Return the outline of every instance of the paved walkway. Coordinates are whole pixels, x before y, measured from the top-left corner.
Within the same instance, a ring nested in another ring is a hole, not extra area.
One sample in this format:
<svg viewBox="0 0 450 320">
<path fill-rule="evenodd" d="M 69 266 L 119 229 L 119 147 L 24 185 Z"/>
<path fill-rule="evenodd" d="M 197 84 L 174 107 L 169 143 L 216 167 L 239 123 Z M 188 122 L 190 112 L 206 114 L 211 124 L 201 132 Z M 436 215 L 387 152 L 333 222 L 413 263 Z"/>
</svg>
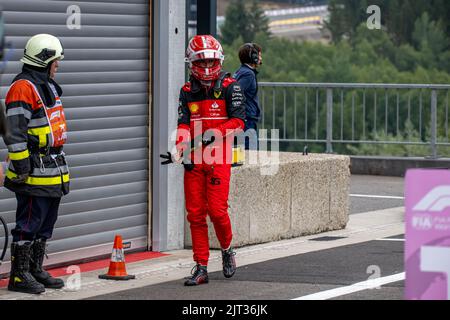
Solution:
<svg viewBox="0 0 450 320">
<path fill-rule="evenodd" d="M 403 207 L 396 207 L 383 210 L 352 214 L 346 229 L 309 236 L 239 248 L 236 257 L 239 268 L 234 278 L 224 279 L 221 273 L 221 261 L 220 252 L 212 251 L 208 270 L 211 275 L 209 284 L 191 288 L 184 287 L 182 278 L 190 274 L 193 264 L 190 250 L 171 251 L 167 256 L 127 264 L 127 273 L 136 275 L 136 279 L 123 282 L 110 281 L 98 279 L 98 275 L 104 273 L 104 269 L 91 271 L 75 275 L 65 276 L 67 287 L 61 290 L 49 290 L 38 296 L 9 292 L 4 288 L 0 289 L 0 299 L 83 299 L 97 297 L 103 299 L 169 299 L 173 300 L 196 299 L 295 299 L 358 283 L 374 277 L 386 277 L 403 272 L 402 260 L 403 254 L 403 244 L 400 238 L 404 232 Z M 386 288 L 387 292 L 367 289 L 366 293 L 359 291 L 345 290 L 343 295 L 335 295 L 331 298 L 337 299 L 349 296 L 356 298 L 363 293 L 362 298 L 380 298 L 387 297 L 402 299 L 402 283 L 393 283 L 393 287 Z M 380 239 L 394 237 L 394 241 Z"/>
</svg>

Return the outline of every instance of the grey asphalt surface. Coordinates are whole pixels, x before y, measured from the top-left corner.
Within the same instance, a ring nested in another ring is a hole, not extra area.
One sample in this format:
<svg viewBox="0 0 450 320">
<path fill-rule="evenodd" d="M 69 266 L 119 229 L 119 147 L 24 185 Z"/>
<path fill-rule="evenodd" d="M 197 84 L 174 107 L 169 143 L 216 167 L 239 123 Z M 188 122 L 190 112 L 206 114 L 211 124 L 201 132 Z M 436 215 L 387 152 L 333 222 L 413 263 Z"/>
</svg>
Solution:
<svg viewBox="0 0 450 320">
<path fill-rule="evenodd" d="M 346 286 L 369 279 L 372 275 L 370 268 L 380 270 L 378 276 L 382 277 L 399 273 L 404 271 L 403 262 L 403 251 L 404 241 L 391 241 L 375 240 L 366 242 L 307 253 L 240 267 L 233 278 L 225 279 L 221 272 L 214 272 L 209 274 L 210 284 L 193 287 L 183 287 L 183 279 L 90 298 L 94 300 L 110 300 L 114 299 L 127 300 L 234 300 L 249 300 L 258 299 L 265 300 L 292 299 L 314 293 L 339 287 Z M 352 176 L 351 183 L 351 194 L 403 196 L 403 178 L 364 176 Z M 334 298 L 338 300 L 346 299 L 383 300 L 396 300 L 403 299 L 403 281 L 388 284 L 378 289 L 366 290 Z M 402 206 L 403 200 L 395 200 L 360 198 L 351 198 L 351 213 L 354 214 L 387 208 Z M 403 238 L 402 234 L 389 238 Z"/>
<path fill-rule="evenodd" d="M 373 176 L 363 175 L 352 175 L 351 178 L 350 194 L 378 195 L 379 196 L 391 196 L 404 197 L 404 178 L 396 177 Z M 403 206 L 404 201 L 396 199 L 364 198 L 350 197 L 350 214 L 380 210 L 390 208 Z"/>
<path fill-rule="evenodd" d="M 90 298 L 96 300 L 135 300 L 139 299 L 150 300 L 251 300 L 258 299 L 265 300 L 292 299 L 302 296 L 339 287 L 346 286 L 369 279 L 372 274 L 369 267 L 378 269 L 381 277 L 403 272 L 403 242 L 378 240 L 302 254 L 245 266 L 238 269 L 234 277 L 226 280 L 220 272 L 209 273 L 209 284 L 193 287 L 184 287 L 182 279 L 150 286 Z M 403 298 L 403 281 L 385 285 L 379 289 L 373 289 L 335 298 L 337 299 L 380 299 L 397 300 Z"/>
</svg>

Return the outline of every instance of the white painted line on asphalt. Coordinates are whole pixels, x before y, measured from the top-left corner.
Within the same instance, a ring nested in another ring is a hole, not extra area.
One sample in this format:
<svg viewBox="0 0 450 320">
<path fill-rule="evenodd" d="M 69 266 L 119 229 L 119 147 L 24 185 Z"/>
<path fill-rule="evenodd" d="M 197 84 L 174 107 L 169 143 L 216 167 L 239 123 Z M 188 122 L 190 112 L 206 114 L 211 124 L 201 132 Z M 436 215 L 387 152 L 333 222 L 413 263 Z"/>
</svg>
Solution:
<svg viewBox="0 0 450 320">
<path fill-rule="evenodd" d="M 387 196 L 375 195 L 357 194 L 350 194 L 351 197 L 371 198 L 389 199 L 393 199 L 404 200 L 404 197 L 396 196 Z"/>
<path fill-rule="evenodd" d="M 357 292 L 370 289 L 376 288 L 381 286 L 387 284 L 403 280 L 405 279 L 405 272 L 379 278 L 366 280 L 349 286 L 337 288 L 316 293 L 296 298 L 291 300 L 325 300 Z"/>
<path fill-rule="evenodd" d="M 406 239 L 398 238 L 381 238 L 377 239 L 374 240 L 378 241 L 399 241 L 404 242 L 405 240 Z"/>
</svg>

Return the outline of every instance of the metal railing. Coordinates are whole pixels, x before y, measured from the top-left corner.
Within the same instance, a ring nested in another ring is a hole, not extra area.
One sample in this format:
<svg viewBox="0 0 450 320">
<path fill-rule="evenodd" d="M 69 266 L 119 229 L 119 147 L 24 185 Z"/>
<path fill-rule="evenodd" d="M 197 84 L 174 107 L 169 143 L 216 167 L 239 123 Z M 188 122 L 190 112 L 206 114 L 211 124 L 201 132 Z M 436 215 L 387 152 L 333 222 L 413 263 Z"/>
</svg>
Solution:
<svg viewBox="0 0 450 320">
<path fill-rule="evenodd" d="M 429 146 L 430 150 L 426 157 L 438 158 L 437 146 L 449 146 L 448 96 L 450 85 L 406 84 L 318 83 L 277 83 L 261 82 L 259 86 L 259 101 L 262 112 L 260 129 L 279 129 L 279 142 L 299 142 L 326 143 L 326 152 L 333 153 L 333 144 L 389 144 Z"/>
</svg>

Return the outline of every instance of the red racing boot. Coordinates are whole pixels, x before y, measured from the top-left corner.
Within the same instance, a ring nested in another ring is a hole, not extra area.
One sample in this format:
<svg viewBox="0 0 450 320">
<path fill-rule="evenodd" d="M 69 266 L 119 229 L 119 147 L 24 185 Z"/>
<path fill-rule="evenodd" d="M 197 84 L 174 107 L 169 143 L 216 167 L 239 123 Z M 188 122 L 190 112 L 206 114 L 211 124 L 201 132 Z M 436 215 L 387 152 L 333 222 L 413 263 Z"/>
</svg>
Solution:
<svg viewBox="0 0 450 320">
<path fill-rule="evenodd" d="M 187 279 L 184 284 L 186 286 L 193 286 L 202 284 L 210 282 L 209 281 L 207 271 L 207 266 L 202 266 L 198 263 L 191 271 L 192 276 L 187 278 Z"/>
<path fill-rule="evenodd" d="M 231 247 L 230 248 L 226 250 L 222 249 L 222 257 L 223 269 L 223 273 L 226 278 L 231 278 L 234 274 L 236 270 L 236 263 L 235 259 L 236 251 L 235 253 Z"/>
</svg>

